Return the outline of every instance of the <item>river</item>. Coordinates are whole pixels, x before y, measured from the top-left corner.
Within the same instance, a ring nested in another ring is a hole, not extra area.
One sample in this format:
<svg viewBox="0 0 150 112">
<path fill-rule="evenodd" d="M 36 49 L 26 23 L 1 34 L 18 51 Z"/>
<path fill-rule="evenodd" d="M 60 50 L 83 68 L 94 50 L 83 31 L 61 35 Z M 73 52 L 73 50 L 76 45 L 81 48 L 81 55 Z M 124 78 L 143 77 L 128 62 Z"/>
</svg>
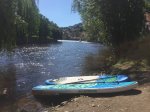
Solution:
<svg viewBox="0 0 150 112">
<path fill-rule="evenodd" d="M 6 90 L 8 95 L 10 99 L 14 99 L 18 98 L 23 95 L 25 95 L 31 92 L 32 87 L 37 86 L 35 85 L 43 84 L 46 79 L 52 78 L 56 78 L 64 76 L 73 76 L 82 75 L 86 73 L 86 70 L 84 69 L 86 58 L 87 56 L 92 55 L 97 55 L 103 48 L 102 44 L 86 42 L 73 41 L 61 40 L 56 43 L 47 45 L 35 46 L 27 46 L 19 47 L 13 50 L 13 52 L 0 52 L 0 94 L 1 94 Z"/>
</svg>

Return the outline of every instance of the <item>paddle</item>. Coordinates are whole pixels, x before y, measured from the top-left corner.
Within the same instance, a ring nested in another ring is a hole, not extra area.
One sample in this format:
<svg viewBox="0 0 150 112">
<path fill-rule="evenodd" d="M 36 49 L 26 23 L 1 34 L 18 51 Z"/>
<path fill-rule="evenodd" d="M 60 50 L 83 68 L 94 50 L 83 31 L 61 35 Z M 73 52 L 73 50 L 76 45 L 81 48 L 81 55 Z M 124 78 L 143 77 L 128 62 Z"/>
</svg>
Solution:
<svg viewBox="0 0 150 112">
<path fill-rule="evenodd" d="M 85 83 L 91 83 L 98 82 L 98 83 L 102 82 L 106 83 L 105 82 L 109 83 L 107 82 L 120 82 L 128 79 L 129 78 L 125 75 L 104 75 L 100 76 L 85 76 L 81 77 L 83 76 L 75 77 L 67 77 L 61 78 L 54 80 L 47 80 L 44 82 L 48 85 L 63 84 L 71 84 L 82 83 L 80 84 Z"/>
<path fill-rule="evenodd" d="M 91 83 L 106 83 L 119 82 L 117 79 L 117 75 L 115 78 L 114 76 L 112 77 L 102 78 L 98 79 L 84 80 L 82 80 L 70 83 L 64 83 L 67 84 L 78 84 Z M 121 79 L 120 81 L 122 81 Z"/>
</svg>

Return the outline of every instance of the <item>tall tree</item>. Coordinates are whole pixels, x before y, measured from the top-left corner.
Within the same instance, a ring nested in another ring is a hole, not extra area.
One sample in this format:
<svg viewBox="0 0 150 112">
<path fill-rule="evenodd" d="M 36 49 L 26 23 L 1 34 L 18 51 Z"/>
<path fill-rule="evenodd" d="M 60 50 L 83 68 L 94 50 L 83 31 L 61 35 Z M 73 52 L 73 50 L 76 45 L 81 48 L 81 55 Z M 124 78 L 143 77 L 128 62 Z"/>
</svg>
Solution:
<svg viewBox="0 0 150 112">
<path fill-rule="evenodd" d="M 15 27 L 14 23 L 15 19 L 15 8 L 14 10 L 15 6 L 15 0 L 0 0 L 0 48 L 4 47 L 7 48 L 12 46 L 15 45 Z"/>
<path fill-rule="evenodd" d="M 80 13 L 84 23 L 85 28 L 89 37 L 93 39 L 91 40 L 99 40 L 105 44 L 115 47 L 116 47 L 120 46 L 123 42 L 133 40 L 139 37 L 139 36 L 142 31 L 144 20 L 144 10 L 143 12 L 144 6 L 144 0 L 74 0 L 74 9 L 78 11 Z"/>
<path fill-rule="evenodd" d="M 52 41 L 50 40 L 55 40 L 56 41 L 58 39 L 62 38 L 62 36 L 60 28 L 55 24 L 47 19 L 45 16 L 41 15 L 40 16 L 40 21 L 39 36 L 39 43 L 46 43 Z"/>
<path fill-rule="evenodd" d="M 31 43 L 29 42 L 35 39 L 33 38 L 37 38 L 38 39 L 39 28 L 40 20 L 39 12 L 37 7 L 36 2 L 35 0 L 18 0 L 17 3 L 18 4 L 17 7 L 17 21 L 16 28 L 18 29 L 16 29 L 18 33 L 17 38 L 18 36 L 17 41 L 17 43 L 21 44 L 25 43 L 23 44 Z"/>
</svg>

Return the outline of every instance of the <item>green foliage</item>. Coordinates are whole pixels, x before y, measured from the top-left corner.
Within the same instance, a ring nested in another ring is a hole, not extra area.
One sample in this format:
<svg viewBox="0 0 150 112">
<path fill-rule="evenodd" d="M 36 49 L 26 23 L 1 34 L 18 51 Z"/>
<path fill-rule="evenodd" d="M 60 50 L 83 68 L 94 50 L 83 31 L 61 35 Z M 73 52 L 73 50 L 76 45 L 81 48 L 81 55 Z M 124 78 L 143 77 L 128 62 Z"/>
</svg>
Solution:
<svg viewBox="0 0 150 112">
<path fill-rule="evenodd" d="M 39 43 L 46 43 L 52 40 L 55 40 L 60 39 L 62 35 L 60 30 L 58 26 L 52 22 L 50 22 L 47 18 L 42 15 L 40 15 L 40 24 L 39 31 L 39 35 L 40 39 L 39 37 Z"/>
<path fill-rule="evenodd" d="M 112 47 L 117 47 L 119 46 L 126 41 L 134 40 L 134 39 L 138 38 L 142 31 L 144 20 L 144 10 L 143 12 L 144 6 L 144 1 L 142 0 L 74 0 L 74 9 L 76 10 L 80 13 L 83 20 L 84 26 L 88 36 L 91 40 L 98 41 L 100 41 L 107 45 L 114 46 Z"/>
<path fill-rule="evenodd" d="M 58 40 L 56 39 L 61 38 L 61 32 L 58 26 L 52 22 L 51 22 L 45 17 L 40 14 L 39 15 L 39 10 L 37 6 L 38 0 L 0 0 L 0 48 L 5 48 L 13 46 L 18 45 L 26 44 L 47 43 L 53 40 Z"/>
<path fill-rule="evenodd" d="M 0 0 L 0 48 L 4 47 L 7 48 L 13 46 L 11 45 L 15 45 L 15 33 L 14 29 L 15 29 L 14 23 L 15 19 L 14 12 L 15 12 L 14 7 L 14 0 Z M 9 44 L 4 44 L 7 43 Z"/>
<path fill-rule="evenodd" d="M 38 40 L 39 31 L 40 19 L 38 8 L 37 8 L 35 0 L 18 0 L 17 3 L 18 3 L 17 8 L 17 16 L 15 16 L 20 18 L 19 22 L 17 18 L 16 26 L 17 38 L 17 44 L 27 44 L 31 43 L 35 40 Z M 21 27 L 17 27 L 19 26 L 21 25 Z"/>
<path fill-rule="evenodd" d="M 128 41 L 133 40 L 139 37 L 142 30 L 143 25 L 144 21 L 144 14 L 143 12 L 144 4 L 143 0 L 115 0 L 115 2 L 112 2 L 112 0 L 108 0 L 106 1 L 102 0 L 101 7 L 102 16 L 102 20 L 103 20 L 107 27 L 108 28 L 104 30 L 107 32 L 109 38 L 108 39 L 112 44 L 114 46 L 118 46 L 124 42 Z M 106 4 L 110 4 L 109 6 Z"/>
<path fill-rule="evenodd" d="M 150 0 L 145 0 L 145 11 L 149 12 L 150 10 Z"/>
</svg>

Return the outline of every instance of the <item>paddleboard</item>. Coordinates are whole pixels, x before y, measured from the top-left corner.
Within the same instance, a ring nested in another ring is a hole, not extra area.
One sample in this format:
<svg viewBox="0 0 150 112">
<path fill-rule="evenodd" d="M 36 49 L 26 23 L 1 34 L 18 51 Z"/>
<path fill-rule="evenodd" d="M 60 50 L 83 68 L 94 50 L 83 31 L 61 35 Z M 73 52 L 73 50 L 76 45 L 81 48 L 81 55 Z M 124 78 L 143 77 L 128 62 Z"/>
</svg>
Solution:
<svg viewBox="0 0 150 112">
<path fill-rule="evenodd" d="M 77 94 L 86 93 L 84 94 L 91 93 L 110 93 L 126 91 L 134 88 L 137 87 L 138 83 L 139 82 L 133 81 L 129 81 L 131 82 L 122 82 L 106 83 L 95 83 L 79 84 L 66 84 L 50 85 L 40 85 L 33 88 L 32 87 L 32 91 L 33 95 L 51 95 L 68 94 Z"/>
<path fill-rule="evenodd" d="M 125 81 L 129 78 L 128 77 L 127 75 L 101 75 L 99 76 L 82 76 L 68 77 L 63 77 L 56 79 L 49 79 L 45 81 L 45 84 L 49 85 L 62 84 L 79 83 L 87 83 L 102 82 L 115 82 L 120 81 L 118 82 Z"/>
</svg>

